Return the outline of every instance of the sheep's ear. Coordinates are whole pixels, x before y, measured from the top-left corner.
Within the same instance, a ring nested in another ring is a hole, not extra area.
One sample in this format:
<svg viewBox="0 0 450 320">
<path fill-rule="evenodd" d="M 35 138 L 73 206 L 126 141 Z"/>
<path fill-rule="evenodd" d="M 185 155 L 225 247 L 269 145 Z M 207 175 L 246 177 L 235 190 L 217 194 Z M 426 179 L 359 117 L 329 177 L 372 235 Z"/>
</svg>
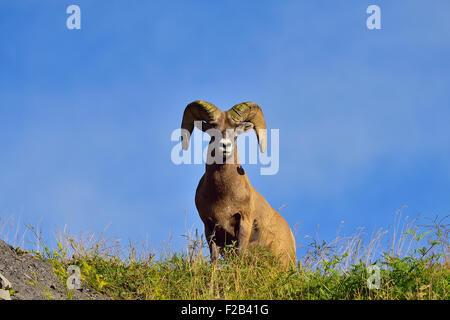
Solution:
<svg viewBox="0 0 450 320">
<path fill-rule="evenodd" d="M 236 133 L 239 135 L 243 133 L 245 133 L 250 130 L 254 128 L 254 127 L 253 123 L 249 122 L 247 122 L 239 125 L 236 129 Z"/>
</svg>

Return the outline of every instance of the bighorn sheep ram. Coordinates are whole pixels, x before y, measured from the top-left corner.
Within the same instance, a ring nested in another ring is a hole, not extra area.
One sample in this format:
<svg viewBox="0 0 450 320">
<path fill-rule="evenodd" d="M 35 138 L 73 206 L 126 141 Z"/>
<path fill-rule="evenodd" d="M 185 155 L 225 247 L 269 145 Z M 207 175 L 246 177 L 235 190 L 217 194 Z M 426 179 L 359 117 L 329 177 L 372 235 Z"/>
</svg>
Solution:
<svg viewBox="0 0 450 320">
<path fill-rule="evenodd" d="M 208 149 L 208 154 L 223 161 L 214 161 L 206 164 L 206 170 L 197 187 L 195 201 L 200 217 L 204 224 L 206 237 L 209 245 L 211 261 L 215 261 L 219 254 L 224 255 L 224 250 L 227 245 L 235 244 L 238 251 L 244 251 L 249 248 L 262 247 L 279 258 L 284 266 L 295 264 L 296 255 L 295 240 L 288 224 L 282 216 L 268 204 L 265 198 L 258 193 L 253 187 L 239 162 L 236 144 L 238 135 L 251 129 L 255 129 L 261 152 L 266 152 L 266 124 L 262 110 L 257 104 L 250 102 L 235 105 L 229 110 L 224 112 L 211 103 L 199 100 L 191 103 L 185 109 L 181 126 L 182 132 L 181 140 L 183 149 L 188 150 L 190 137 L 194 128 L 194 122 L 201 123 L 200 130 L 210 133 L 211 140 Z M 220 135 L 211 134 L 211 132 L 216 132 Z"/>
</svg>

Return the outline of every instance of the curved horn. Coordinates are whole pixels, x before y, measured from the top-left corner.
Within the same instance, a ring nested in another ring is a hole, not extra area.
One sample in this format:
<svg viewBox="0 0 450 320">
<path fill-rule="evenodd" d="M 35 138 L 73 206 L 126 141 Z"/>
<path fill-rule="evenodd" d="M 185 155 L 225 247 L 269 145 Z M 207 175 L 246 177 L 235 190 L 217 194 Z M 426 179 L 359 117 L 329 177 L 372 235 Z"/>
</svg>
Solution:
<svg viewBox="0 0 450 320">
<path fill-rule="evenodd" d="M 214 104 L 201 100 L 197 100 L 187 105 L 184 112 L 181 127 L 182 131 L 181 136 L 183 149 L 187 150 L 189 146 L 190 135 L 191 135 L 194 128 L 194 122 L 200 120 L 208 121 L 212 121 L 216 120 L 221 110 L 217 108 Z"/>
<path fill-rule="evenodd" d="M 255 131 L 257 136 L 260 147 L 261 152 L 265 153 L 267 145 L 267 129 L 264 117 L 262 110 L 259 105 L 252 102 L 245 102 L 233 106 L 230 110 L 226 111 L 235 123 L 239 124 L 243 122 L 251 122 L 254 126 Z"/>
</svg>

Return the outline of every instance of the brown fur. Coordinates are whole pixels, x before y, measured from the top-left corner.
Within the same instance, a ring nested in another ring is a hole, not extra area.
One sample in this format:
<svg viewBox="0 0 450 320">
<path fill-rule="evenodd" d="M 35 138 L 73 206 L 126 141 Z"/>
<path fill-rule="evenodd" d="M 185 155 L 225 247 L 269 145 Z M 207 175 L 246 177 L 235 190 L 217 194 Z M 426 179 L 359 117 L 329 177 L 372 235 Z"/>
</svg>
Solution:
<svg viewBox="0 0 450 320">
<path fill-rule="evenodd" d="M 236 243 L 238 251 L 244 251 L 249 248 L 260 247 L 265 248 L 280 259 L 284 266 L 295 264 L 295 240 L 288 224 L 280 214 L 270 206 L 266 200 L 252 186 L 243 168 L 239 163 L 236 144 L 236 136 L 230 137 L 233 142 L 233 163 L 226 163 L 220 164 L 214 163 L 206 165 L 206 171 L 199 183 L 196 192 L 195 201 L 197 209 L 205 227 L 205 234 L 208 240 L 212 262 L 218 258 L 219 253 L 223 255 L 225 246 Z M 211 126 L 221 131 L 225 137 L 226 129 L 235 129 L 238 125 L 232 121 L 227 113 L 221 113 L 217 120 Z"/>
</svg>

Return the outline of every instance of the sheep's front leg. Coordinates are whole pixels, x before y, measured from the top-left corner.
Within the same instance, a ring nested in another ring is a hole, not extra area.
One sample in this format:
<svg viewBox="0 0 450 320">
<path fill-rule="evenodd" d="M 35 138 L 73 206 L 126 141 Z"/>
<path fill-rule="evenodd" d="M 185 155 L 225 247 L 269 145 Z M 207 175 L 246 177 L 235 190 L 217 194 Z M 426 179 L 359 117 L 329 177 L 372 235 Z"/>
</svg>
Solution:
<svg viewBox="0 0 450 320">
<path fill-rule="evenodd" d="M 236 219 L 235 224 L 235 236 L 237 240 L 238 250 L 241 252 L 245 251 L 249 246 L 249 242 L 251 234 L 252 228 L 252 222 L 245 218 L 240 214 L 239 213 L 234 215 L 235 219 Z"/>
<path fill-rule="evenodd" d="M 206 224 L 205 226 L 205 234 L 206 238 L 210 251 L 210 258 L 212 263 L 216 262 L 218 258 L 219 254 L 219 249 L 216 244 L 215 241 L 215 230 L 213 229 L 211 230 Z"/>
<path fill-rule="evenodd" d="M 211 241 L 209 245 L 210 251 L 210 258 L 212 263 L 215 263 L 217 261 L 219 254 L 219 250 L 215 242 Z"/>
</svg>

